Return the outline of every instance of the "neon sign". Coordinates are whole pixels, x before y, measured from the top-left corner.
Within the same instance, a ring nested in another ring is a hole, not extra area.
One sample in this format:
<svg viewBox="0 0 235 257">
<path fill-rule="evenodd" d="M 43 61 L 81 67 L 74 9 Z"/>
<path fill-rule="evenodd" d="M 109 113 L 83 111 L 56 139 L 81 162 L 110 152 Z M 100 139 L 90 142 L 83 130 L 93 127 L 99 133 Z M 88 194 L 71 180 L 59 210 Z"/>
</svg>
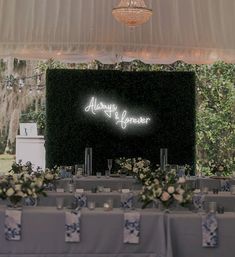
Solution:
<svg viewBox="0 0 235 257">
<path fill-rule="evenodd" d="M 121 129 L 125 129 L 130 125 L 136 125 L 134 126 L 142 125 L 146 125 L 152 120 L 148 117 L 142 116 L 136 117 L 128 115 L 128 114 L 127 110 L 119 111 L 118 106 L 115 104 L 109 104 L 99 101 L 98 101 L 96 97 L 91 97 L 89 104 L 84 108 L 85 112 L 89 112 L 93 114 L 94 115 L 99 112 L 103 112 L 107 117 L 114 120 L 116 125 L 120 125 Z"/>
</svg>

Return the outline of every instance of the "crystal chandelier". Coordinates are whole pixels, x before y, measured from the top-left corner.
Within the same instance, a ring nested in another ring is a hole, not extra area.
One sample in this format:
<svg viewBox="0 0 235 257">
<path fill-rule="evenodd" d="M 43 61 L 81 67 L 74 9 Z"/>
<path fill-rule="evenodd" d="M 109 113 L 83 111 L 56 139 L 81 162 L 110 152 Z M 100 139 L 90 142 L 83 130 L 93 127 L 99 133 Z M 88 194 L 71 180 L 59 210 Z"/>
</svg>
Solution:
<svg viewBox="0 0 235 257">
<path fill-rule="evenodd" d="M 112 14 L 118 22 L 124 23 L 126 25 L 130 27 L 134 27 L 142 24 L 148 21 L 152 15 L 152 10 L 148 8 L 147 7 L 144 1 L 145 0 L 120 0 L 120 1 L 119 5 L 112 10 Z"/>
</svg>

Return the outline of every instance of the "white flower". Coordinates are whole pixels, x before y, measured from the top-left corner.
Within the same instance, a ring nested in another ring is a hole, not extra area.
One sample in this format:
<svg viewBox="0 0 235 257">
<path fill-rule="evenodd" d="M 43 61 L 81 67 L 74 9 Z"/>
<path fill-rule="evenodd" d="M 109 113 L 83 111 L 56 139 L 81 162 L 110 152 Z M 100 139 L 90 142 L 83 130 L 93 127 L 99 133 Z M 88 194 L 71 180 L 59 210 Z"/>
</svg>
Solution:
<svg viewBox="0 0 235 257">
<path fill-rule="evenodd" d="M 32 195 L 32 191 L 29 189 L 27 189 L 27 191 L 28 195 Z"/>
<path fill-rule="evenodd" d="M 138 168 L 134 167 L 136 168 L 133 168 L 133 172 L 136 173 L 138 173 Z"/>
<path fill-rule="evenodd" d="M 9 197 L 13 195 L 14 193 L 14 189 L 13 188 L 9 188 L 6 192 L 6 195 Z"/>
<path fill-rule="evenodd" d="M 162 193 L 162 189 L 160 188 L 159 187 L 156 191 L 156 196 L 159 197 Z"/>
<path fill-rule="evenodd" d="M 52 180 L 53 179 L 53 175 L 49 173 L 48 172 L 45 176 L 46 179 L 48 180 Z"/>
<path fill-rule="evenodd" d="M 40 178 L 35 181 L 37 182 L 35 182 L 37 187 L 41 188 L 43 184 L 42 178 L 41 180 Z"/>
<path fill-rule="evenodd" d="M 15 190 L 18 191 L 20 191 L 22 186 L 20 185 L 22 184 L 16 184 L 15 186 Z"/>
<path fill-rule="evenodd" d="M 140 175 L 140 179 L 142 179 L 146 176 L 145 175 L 141 173 Z"/>
<path fill-rule="evenodd" d="M 164 191 L 161 197 L 161 200 L 164 201 L 168 201 L 170 197 L 170 196 L 168 192 Z"/>
<path fill-rule="evenodd" d="M 24 195 L 25 194 L 21 191 L 17 191 L 15 195 L 18 196 L 19 196 L 23 197 Z"/>
<path fill-rule="evenodd" d="M 169 186 L 167 190 L 169 194 L 170 192 L 170 194 L 174 193 L 175 189 L 173 186 Z"/>
<path fill-rule="evenodd" d="M 183 199 L 183 196 L 180 194 L 173 194 L 174 199 L 178 201 L 180 203 L 182 203 Z"/>
<path fill-rule="evenodd" d="M 179 182 L 181 184 L 186 182 L 186 181 L 184 177 L 180 177 L 178 180 L 178 184 Z"/>
</svg>

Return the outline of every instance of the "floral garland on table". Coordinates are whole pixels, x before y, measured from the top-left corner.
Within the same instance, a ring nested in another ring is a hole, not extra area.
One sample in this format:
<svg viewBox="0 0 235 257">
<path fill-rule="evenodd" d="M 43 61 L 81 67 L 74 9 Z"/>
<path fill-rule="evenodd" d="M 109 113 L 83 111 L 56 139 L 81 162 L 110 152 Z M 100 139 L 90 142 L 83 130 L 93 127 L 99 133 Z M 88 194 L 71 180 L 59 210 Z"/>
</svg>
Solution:
<svg viewBox="0 0 235 257">
<path fill-rule="evenodd" d="M 161 202 L 163 206 L 167 208 L 174 203 L 178 203 L 180 205 L 184 206 L 192 202 L 192 196 L 193 192 L 187 187 L 185 177 L 177 177 L 176 170 L 172 169 L 169 171 L 163 171 L 160 169 L 156 169 L 155 172 L 151 172 L 147 179 L 144 180 L 142 190 L 140 194 L 140 200 L 144 203 L 143 208 L 144 208 L 149 204 L 153 202 Z"/>
<path fill-rule="evenodd" d="M 142 158 L 141 157 L 135 158 L 127 158 L 121 157 L 123 158 L 116 159 L 115 161 L 118 166 L 119 166 L 118 173 L 119 174 L 131 175 L 135 177 L 136 177 L 142 184 L 144 180 L 148 178 L 150 173 L 151 173 L 150 165 L 150 161 Z"/>
</svg>

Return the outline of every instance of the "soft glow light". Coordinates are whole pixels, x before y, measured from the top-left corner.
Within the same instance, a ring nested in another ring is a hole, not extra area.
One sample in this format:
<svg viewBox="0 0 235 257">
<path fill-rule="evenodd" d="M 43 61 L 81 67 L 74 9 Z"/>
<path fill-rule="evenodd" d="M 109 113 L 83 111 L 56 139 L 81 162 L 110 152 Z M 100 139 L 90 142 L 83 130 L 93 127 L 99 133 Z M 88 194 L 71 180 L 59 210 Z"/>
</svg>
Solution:
<svg viewBox="0 0 235 257">
<path fill-rule="evenodd" d="M 102 102 L 98 102 L 96 97 L 91 97 L 91 98 L 88 105 L 84 108 L 85 112 L 90 112 L 94 115 L 99 112 L 102 111 L 105 115 L 106 116 L 111 119 L 114 119 L 116 125 L 120 125 L 122 129 L 126 129 L 128 125 L 136 125 L 134 126 L 142 125 L 146 125 L 152 120 L 148 117 L 141 116 L 137 117 L 129 116 L 127 110 L 124 110 L 120 112 L 117 105 L 112 103 L 113 104 L 109 104 Z"/>
<path fill-rule="evenodd" d="M 120 0 L 120 1 L 119 5 L 112 10 L 112 14 L 118 22 L 124 23 L 126 25 L 130 27 L 134 27 L 142 24 L 148 21 L 152 15 L 152 10 L 146 7 L 144 0 Z"/>
</svg>

